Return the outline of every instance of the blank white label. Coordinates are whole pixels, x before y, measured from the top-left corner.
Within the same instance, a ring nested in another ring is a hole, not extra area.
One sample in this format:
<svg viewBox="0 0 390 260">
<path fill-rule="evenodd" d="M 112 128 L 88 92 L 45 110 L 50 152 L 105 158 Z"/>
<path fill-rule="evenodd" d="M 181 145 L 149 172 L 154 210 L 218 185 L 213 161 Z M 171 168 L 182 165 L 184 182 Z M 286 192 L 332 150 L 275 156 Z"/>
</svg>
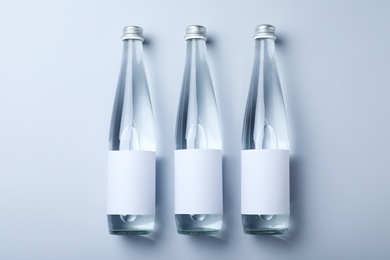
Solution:
<svg viewBox="0 0 390 260">
<path fill-rule="evenodd" d="M 188 150 L 175 150 L 175 214 L 223 214 L 222 173 L 222 150 L 204 149 L 192 149 Z"/>
<path fill-rule="evenodd" d="M 278 214 L 289 214 L 290 210 L 289 199 L 289 150 L 277 150 L 266 149 L 262 150 L 242 150 L 241 169 L 241 214 L 249 215 L 254 214 L 265 214 L 269 215 Z"/>
<path fill-rule="evenodd" d="M 107 190 L 107 214 L 118 215 L 155 215 L 155 188 L 156 157 L 155 152 L 149 151 L 108 151 L 108 177 L 107 181 L 108 185 Z"/>
</svg>

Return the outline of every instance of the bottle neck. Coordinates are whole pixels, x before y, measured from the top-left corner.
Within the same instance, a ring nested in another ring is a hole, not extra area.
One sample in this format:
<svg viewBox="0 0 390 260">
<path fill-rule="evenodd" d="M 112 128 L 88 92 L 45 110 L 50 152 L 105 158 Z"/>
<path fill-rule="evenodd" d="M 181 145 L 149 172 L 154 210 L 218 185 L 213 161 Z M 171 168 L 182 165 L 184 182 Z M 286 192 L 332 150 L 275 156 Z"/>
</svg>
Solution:
<svg viewBox="0 0 390 260">
<path fill-rule="evenodd" d="M 258 61 L 261 63 L 268 62 L 274 63 L 275 57 L 275 42 L 273 39 L 267 38 L 261 38 L 255 40 L 255 62 Z"/>
<path fill-rule="evenodd" d="M 128 39 L 123 41 L 123 63 L 126 63 L 132 61 L 137 63 L 137 64 L 141 63 L 143 55 L 143 47 L 142 42 L 143 41 L 139 40 Z"/>
<path fill-rule="evenodd" d="M 211 88 L 212 93 L 212 84 L 210 72 L 208 65 L 207 57 L 206 42 L 204 39 L 191 39 L 187 41 L 186 58 L 185 65 L 184 78 L 183 83 L 185 88 L 189 89 L 188 94 L 193 97 L 196 97 L 197 93 L 197 89 Z"/>
<path fill-rule="evenodd" d="M 186 61 L 186 66 L 190 66 L 195 64 L 199 65 L 202 63 L 207 63 L 207 62 L 206 41 L 202 39 L 191 39 L 187 40 Z"/>
</svg>

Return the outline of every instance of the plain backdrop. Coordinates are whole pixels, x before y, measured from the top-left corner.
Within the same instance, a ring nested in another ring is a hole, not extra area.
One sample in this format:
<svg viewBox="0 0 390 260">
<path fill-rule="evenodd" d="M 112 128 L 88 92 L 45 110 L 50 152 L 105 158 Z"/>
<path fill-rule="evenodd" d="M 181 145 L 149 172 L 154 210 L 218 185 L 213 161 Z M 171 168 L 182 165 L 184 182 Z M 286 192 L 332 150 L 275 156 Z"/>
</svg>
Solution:
<svg viewBox="0 0 390 260">
<path fill-rule="evenodd" d="M 390 144 L 390 49 L 390 1 L 294 1 L 234 0 L 94 1 L 19 1 L 3 0 L 0 7 L 0 259 L 355 259 L 389 259 L 390 205 L 390 161 L 388 148 Z M 254 47 L 253 35 L 255 26 L 262 23 L 274 24 L 277 30 L 277 54 L 288 118 L 291 146 L 291 229 L 285 236 L 252 236 L 243 234 L 240 215 L 240 145 L 242 121 L 252 67 Z M 205 25 L 208 31 L 208 55 L 222 124 L 224 148 L 224 228 L 219 236 L 184 236 L 177 234 L 173 214 L 173 159 L 175 122 L 185 58 L 185 27 L 192 24 Z M 157 224 L 155 233 L 147 237 L 109 236 L 106 219 L 106 174 L 109 124 L 120 65 L 122 48 L 122 28 L 127 25 L 138 25 L 144 28 L 145 42 L 144 51 L 157 132 Z"/>
</svg>

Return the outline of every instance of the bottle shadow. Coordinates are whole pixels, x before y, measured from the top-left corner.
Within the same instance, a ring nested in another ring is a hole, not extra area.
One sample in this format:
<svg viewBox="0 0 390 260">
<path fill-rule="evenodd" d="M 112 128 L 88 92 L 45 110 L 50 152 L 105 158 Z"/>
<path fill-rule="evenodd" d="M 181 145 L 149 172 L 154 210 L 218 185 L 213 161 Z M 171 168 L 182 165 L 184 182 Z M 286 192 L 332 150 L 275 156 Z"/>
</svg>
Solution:
<svg viewBox="0 0 390 260">
<path fill-rule="evenodd" d="M 284 39 L 283 35 L 279 35 L 277 34 L 276 36 L 277 38 L 275 42 L 275 45 L 279 47 L 279 48 L 285 46 L 285 37 Z"/>
<path fill-rule="evenodd" d="M 197 245 L 201 245 L 203 248 L 208 247 L 212 248 L 215 246 L 219 246 L 227 244 L 227 242 L 224 237 L 223 231 L 220 231 L 222 232 L 216 235 L 190 235 L 188 236 L 191 241 L 191 243 Z"/>
<path fill-rule="evenodd" d="M 296 241 L 300 237 L 302 232 L 304 228 L 305 212 L 305 207 L 303 202 L 304 194 L 304 180 L 303 176 L 302 163 L 298 156 L 293 155 L 290 159 L 290 189 L 291 203 L 290 212 L 291 210 L 290 217 L 290 226 L 289 231 L 285 236 L 291 240 L 293 239 Z"/>
<path fill-rule="evenodd" d="M 153 237 L 153 233 L 149 235 L 138 235 L 130 236 L 132 235 L 125 236 L 124 235 L 122 239 L 126 242 L 127 242 L 131 243 L 134 246 L 151 246 L 156 244 L 157 242 L 157 240 Z"/>
</svg>

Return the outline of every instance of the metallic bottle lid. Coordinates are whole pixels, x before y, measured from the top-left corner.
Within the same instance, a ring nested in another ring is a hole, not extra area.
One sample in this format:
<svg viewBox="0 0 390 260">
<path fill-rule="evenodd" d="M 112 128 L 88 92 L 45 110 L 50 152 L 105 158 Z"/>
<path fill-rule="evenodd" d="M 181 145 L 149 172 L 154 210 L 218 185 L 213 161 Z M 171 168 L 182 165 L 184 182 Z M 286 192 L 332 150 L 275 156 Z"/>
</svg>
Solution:
<svg viewBox="0 0 390 260">
<path fill-rule="evenodd" d="M 276 40 L 275 31 L 275 27 L 272 25 L 266 24 L 262 24 L 257 26 L 256 25 L 254 39 L 267 38 L 271 39 Z"/>
<path fill-rule="evenodd" d="M 139 40 L 144 41 L 143 33 L 143 29 L 141 27 L 137 26 L 126 26 L 123 30 L 122 40 L 126 40 L 130 39 L 135 40 Z"/>
<path fill-rule="evenodd" d="M 202 39 L 207 40 L 206 33 L 206 29 L 204 26 L 196 25 L 191 25 L 186 28 L 186 31 L 185 40 L 194 39 Z"/>
</svg>

